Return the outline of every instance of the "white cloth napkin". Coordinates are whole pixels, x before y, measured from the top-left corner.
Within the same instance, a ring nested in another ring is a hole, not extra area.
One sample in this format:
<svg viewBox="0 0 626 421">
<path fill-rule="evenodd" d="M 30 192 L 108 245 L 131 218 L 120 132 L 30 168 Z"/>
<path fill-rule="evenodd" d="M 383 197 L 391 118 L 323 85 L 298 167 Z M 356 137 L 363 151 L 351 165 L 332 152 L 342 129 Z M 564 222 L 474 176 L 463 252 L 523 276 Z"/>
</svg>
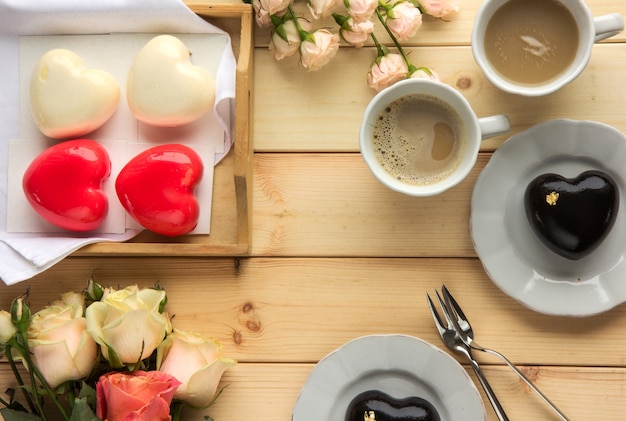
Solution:
<svg viewBox="0 0 626 421">
<path fill-rule="evenodd" d="M 6 232 L 8 147 L 9 140 L 19 138 L 19 93 L 18 89 L 19 73 L 19 57 L 18 40 L 20 35 L 100 34 L 109 33 L 226 33 L 197 16 L 180 0 L 0 0 L 0 94 L 0 278 L 5 284 L 10 285 L 30 278 L 54 265 L 74 251 L 87 244 L 104 241 L 125 241 L 138 234 L 139 230 L 128 230 L 123 234 L 101 234 L 96 237 L 71 234 L 62 237 L 57 234 L 19 234 Z M 228 37 L 228 44 L 222 57 L 217 75 L 216 112 L 225 130 L 225 155 L 232 143 L 232 111 L 234 107 L 236 63 Z M 222 156 L 216 156 L 216 162 L 220 160 Z"/>
</svg>

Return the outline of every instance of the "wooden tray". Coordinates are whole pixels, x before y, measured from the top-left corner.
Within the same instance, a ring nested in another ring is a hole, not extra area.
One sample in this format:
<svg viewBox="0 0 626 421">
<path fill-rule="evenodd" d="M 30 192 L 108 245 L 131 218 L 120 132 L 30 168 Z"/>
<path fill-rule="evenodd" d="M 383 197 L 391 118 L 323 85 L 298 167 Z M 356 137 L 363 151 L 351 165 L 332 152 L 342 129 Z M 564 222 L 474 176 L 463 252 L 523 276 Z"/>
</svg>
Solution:
<svg viewBox="0 0 626 421">
<path fill-rule="evenodd" d="M 196 256 L 204 256 L 245 255 L 249 253 L 251 233 L 252 166 L 253 148 L 251 138 L 252 129 L 253 55 L 253 36 L 254 24 L 251 6 L 246 4 L 204 4 L 187 2 L 187 6 L 204 19 L 226 31 L 231 35 L 234 54 L 237 60 L 236 77 L 235 122 L 233 146 L 226 157 L 215 167 L 211 224 L 210 235 L 191 235 L 172 238 L 145 231 L 131 240 L 121 243 L 102 242 L 86 246 L 73 254 L 81 256 L 97 255 Z"/>
</svg>

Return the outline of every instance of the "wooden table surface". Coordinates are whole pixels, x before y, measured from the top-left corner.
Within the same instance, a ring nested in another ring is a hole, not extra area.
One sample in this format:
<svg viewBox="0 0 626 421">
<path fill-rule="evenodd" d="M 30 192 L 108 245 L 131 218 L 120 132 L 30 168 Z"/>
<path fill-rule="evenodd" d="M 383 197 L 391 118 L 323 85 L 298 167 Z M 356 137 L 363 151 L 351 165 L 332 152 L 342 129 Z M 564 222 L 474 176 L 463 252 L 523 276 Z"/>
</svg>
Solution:
<svg viewBox="0 0 626 421">
<path fill-rule="evenodd" d="M 254 111 L 253 132 L 254 151 L 252 240 L 249 258 L 71 256 L 30 281 L 8 287 L 0 285 L 0 308 L 8 309 L 11 299 L 30 288 L 32 308 L 39 309 L 57 293 L 81 289 L 96 267 L 100 282 L 123 286 L 134 283 L 147 287 L 158 281 L 169 293 L 168 307 L 180 329 L 201 331 L 222 341 L 225 354 L 240 362 L 224 374 L 223 383 L 229 385 L 215 406 L 207 412 L 217 421 L 290 420 L 294 403 L 305 381 L 320 359 L 346 342 L 363 335 L 393 333 L 413 335 L 444 349 L 426 307 L 425 294 L 446 283 L 473 322 L 479 342 L 501 351 L 514 362 L 573 420 L 622 420 L 626 411 L 626 306 L 620 306 L 600 315 L 586 318 L 553 317 L 533 312 L 500 291 L 486 274 L 473 249 L 469 231 L 470 196 L 477 176 L 507 135 L 485 141 L 475 169 L 466 181 L 438 198 L 413 198 L 389 191 L 373 178 L 358 151 L 358 129 L 365 106 L 375 92 L 366 86 L 366 72 L 375 55 L 375 48 L 343 48 L 329 65 L 318 72 L 306 72 L 292 58 L 277 63 L 267 51 L 269 32 L 257 29 L 255 37 Z M 626 32 L 594 48 L 592 59 L 582 76 L 559 92 L 543 98 L 523 98 L 500 92 L 484 78 L 473 59 L 468 41 L 479 0 L 462 0 L 462 10 L 449 22 L 426 21 L 409 47 L 414 64 L 432 66 L 443 81 L 459 90 L 470 101 L 478 116 L 502 113 L 509 115 L 513 134 L 545 120 L 560 118 L 597 120 L 626 132 Z M 510 370 L 489 356 L 478 355 L 487 375 L 512 420 L 558 420 Z M 617 12 L 626 17 L 626 1 L 587 0 L 594 15 Z M 0 391 L 13 384 L 8 365 L 0 363 Z M 483 394 L 488 420 L 497 419 Z M 200 413 L 187 419 L 202 419 Z"/>
</svg>

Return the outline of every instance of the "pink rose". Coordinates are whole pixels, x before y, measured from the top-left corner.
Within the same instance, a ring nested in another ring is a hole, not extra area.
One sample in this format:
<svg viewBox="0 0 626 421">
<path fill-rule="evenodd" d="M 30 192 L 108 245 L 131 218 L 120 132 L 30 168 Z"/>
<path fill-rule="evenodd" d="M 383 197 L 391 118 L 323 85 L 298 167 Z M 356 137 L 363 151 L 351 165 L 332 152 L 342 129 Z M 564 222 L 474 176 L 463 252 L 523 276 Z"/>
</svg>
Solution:
<svg viewBox="0 0 626 421">
<path fill-rule="evenodd" d="M 269 27 L 273 24 L 271 19 L 271 15 L 266 10 L 262 8 L 259 0 L 252 0 L 252 5 L 255 12 L 255 20 L 260 28 L 265 28 Z"/>
<path fill-rule="evenodd" d="M 307 4 L 310 12 L 314 19 L 318 19 L 322 17 L 326 17 L 330 15 L 342 2 L 342 0 L 309 0 Z"/>
<path fill-rule="evenodd" d="M 409 78 L 414 79 L 429 79 L 434 81 L 438 81 L 440 80 L 436 73 L 431 69 L 427 67 L 418 67 L 409 77 Z"/>
<path fill-rule="evenodd" d="M 285 11 L 290 4 L 291 4 L 291 0 L 259 0 L 260 4 L 260 8 L 264 9 L 270 15 L 280 14 Z"/>
<path fill-rule="evenodd" d="M 369 38 L 374 29 L 374 25 L 373 22 L 368 20 L 360 22 L 356 21 L 351 17 L 345 21 L 340 30 L 341 38 L 349 44 L 358 48 L 362 47 Z"/>
<path fill-rule="evenodd" d="M 279 15 L 283 14 L 292 1 L 290 0 L 252 0 L 252 6 L 255 12 L 255 19 L 259 27 L 268 27 L 272 25 L 271 15 Z"/>
<path fill-rule="evenodd" d="M 134 372 L 111 372 L 101 376 L 96 386 L 97 402 L 96 415 L 105 421 L 170 421 L 170 404 L 180 382 L 170 375 L 159 371 L 136 371 Z"/>
<path fill-rule="evenodd" d="M 304 67 L 311 71 L 315 71 L 320 69 L 332 59 L 336 54 L 339 48 L 340 42 L 338 34 L 334 34 L 325 29 L 319 29 L 314 32 L 310 33 L 300 46 L 301 62 Z"/>
<path fill-rule="evenodd" d="M 354 20 L 360 22 L 369 20 L 378 6 L 378 0 L 346 0 L 346 7 L 350 16 L 354 17 Z"/>
<path fill-rule="evenodd" d="M 400 54 L 389 53 L 377 59 L 370 69 L 367 77 L 369 86 L 375 90 L 380 91 L 398 81 L 405 79 L 408 73 L 408 66 Z"/>
<path fill-rule="evenodd" d="M 419 0 L 420 5 L 425 14 L 431 15 L 431 16 L 439 18 L 443 17 L 450 13 L 459 11 L 460 7 L 457 0 Z"/>
<path fill-rule="evenodd" d="M 299 49 L 301 41 L 299 32 L 294 21 L 290 19 L 277 27 L 272 33 L 271 41 L 269 46 L 269 50 L 273 55 L 276 60 L 281 60 L 294 54 Z"/>
<path fill-rule="evenodd" d="M 407 1 L 402 1 L 394 5 L 392 9 L 388 12 L 386 22 L 389 28 L 399 41 L 405 40 L 413 36 L 421 26 L 422 22 L 422 16 L 420 10 L 413 4 Z"/>
</svg>

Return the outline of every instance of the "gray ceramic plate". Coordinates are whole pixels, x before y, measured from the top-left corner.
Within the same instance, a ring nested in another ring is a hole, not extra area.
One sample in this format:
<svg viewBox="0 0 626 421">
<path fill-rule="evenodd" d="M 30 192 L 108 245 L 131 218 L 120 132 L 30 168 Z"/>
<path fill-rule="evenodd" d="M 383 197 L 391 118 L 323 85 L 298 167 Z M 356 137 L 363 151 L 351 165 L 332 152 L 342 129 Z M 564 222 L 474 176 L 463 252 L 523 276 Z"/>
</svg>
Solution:
<svg viewBox="0 0 626 421">
<path fill-rule="evenodd" d="M 475 249 L 488 275 L 504 292 L 535 311 L 547 314 L 566 316 L 588 316 L 608 310 L 626 301 L 626 188 L 626 137 L 614 128 L 601 123 L 587 121 L 553 120 L 535 126 L 512 137 L 496 150 L 491 159 L 478 178 L 472 195 L 470 228 Z M 543 173 L 556 173 L 569 178 L 591 169 L 603 171 L 615 179 L 620 191 L 620 203 L 616 222 L 606 239 L 588 256 L 576 261 L 566 259 L 552 252 L 542 244 L 531 228 L 525 213 L 523 197 L 526 188 L 532 179 Z"/>
<path fill-rule="evenodd" d="M 307 379 L 296 402 L 292 417 L 292 421 L 344 421 L 347 408 L 354 397 L 367 390 L 379 390 L 397 399 L 413 396 L 417 396 L 427 400 L 435 406 L 442 420 L 486 421 L 485 407 L 477 390 L 464 368 L 454 359 L 446 353 L 432 345 L 418 338 L 402 335 L 371 335 L 352 340 L 331 353 L 320 361 Z"/>
</svg>

